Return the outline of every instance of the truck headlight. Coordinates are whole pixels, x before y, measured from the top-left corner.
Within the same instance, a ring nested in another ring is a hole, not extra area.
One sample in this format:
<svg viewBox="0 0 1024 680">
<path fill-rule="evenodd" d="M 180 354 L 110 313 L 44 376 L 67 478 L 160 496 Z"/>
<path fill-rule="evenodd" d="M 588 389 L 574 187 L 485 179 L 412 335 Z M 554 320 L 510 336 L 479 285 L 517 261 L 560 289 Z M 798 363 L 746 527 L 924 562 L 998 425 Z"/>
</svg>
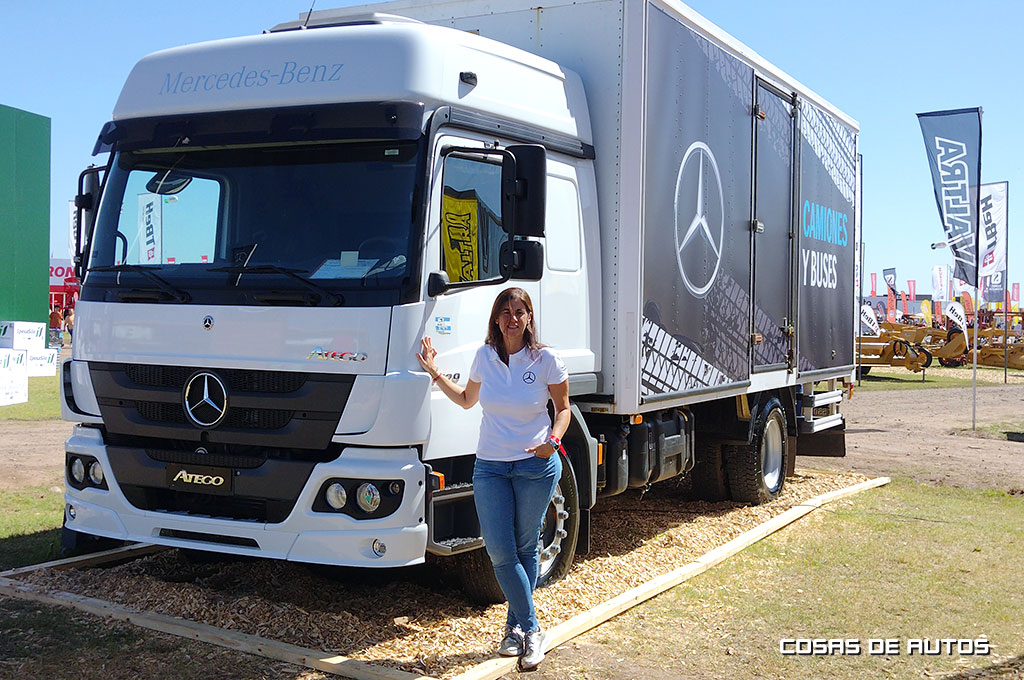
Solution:
<svg viewBox="0 0 1024 680">
<path fill-rule="evenodd" d="M 380 492 L 374 484 L 366 482 L 357 487 L 357 503 L 360 508 L 367 513 L 371 513 L 377 510 L 380 505 L 381 499 Z"/>
<path fill-rule="evenodd" d="M 325 490 L 325 500 L 329 506 L 336 510 L 341 510 L 347 503 L 347 493 L 343 485 L 339 483 L 333 483 Z"/>
<path fill-rule="evenodd" d="M 104 474 L 101 465 L 96 460 L 88 466 L 88 475 L 90 480 L 95 486 L 103 486 Z"/>
<path fill-rule="evenodd" d="M 82 460 L 76 457 L 72 461 L 70 469 L 73 480 L 78 484 L 83 484 L 85 479 L 85 466 Z"/>
</svg>

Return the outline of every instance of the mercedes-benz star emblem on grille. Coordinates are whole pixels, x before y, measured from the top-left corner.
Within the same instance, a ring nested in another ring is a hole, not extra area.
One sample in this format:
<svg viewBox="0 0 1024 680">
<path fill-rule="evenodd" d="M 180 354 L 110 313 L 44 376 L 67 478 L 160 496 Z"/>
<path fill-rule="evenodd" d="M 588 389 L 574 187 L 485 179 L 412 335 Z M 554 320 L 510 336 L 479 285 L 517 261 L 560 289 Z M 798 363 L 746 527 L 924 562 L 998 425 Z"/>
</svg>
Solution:
<svg viewBox="0 0 1024 680">
<path fill-rule="evenodd" d="M 715 157 L 708 146 L 698 140 L 688 148 L 680 165 L 677 178 L 675 200 L 675 242 L 677 263 L 683 281 L 688 290 L 696 297 L 703 298 L 714 284 L 721 265 L 724 242 L 724 199 L 721 178 Z M 701 242 L 708 262 L 689 251 L 701 248 Z"/>
<path fill-rule="evenodd" d="M 212 316 L 206 315 L 202 322 L 203 328 L 208 331 L 212 329 L 214 325 L 214 320 Z"/>
<path fill-rule="evenodd" d="M 184 392 L 184 410 L 189 419 L 198 427 L 207 428 L 216 426 L 225 416 L 227 409 L 227 395 L 225 387 L 219 378 L 212 373 L 201 372 L 194 375 L 186 384 Z"/>
</svg>

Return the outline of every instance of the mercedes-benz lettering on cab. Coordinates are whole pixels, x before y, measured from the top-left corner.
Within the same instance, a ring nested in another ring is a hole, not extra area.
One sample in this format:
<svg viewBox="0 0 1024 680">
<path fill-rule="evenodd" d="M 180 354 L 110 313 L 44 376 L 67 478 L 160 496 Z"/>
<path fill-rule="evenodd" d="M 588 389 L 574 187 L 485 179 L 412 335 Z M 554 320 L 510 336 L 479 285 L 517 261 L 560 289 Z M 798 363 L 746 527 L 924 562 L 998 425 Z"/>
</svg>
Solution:
<svg viewBox="0 0 1024 680">
<path fill-rule="evenodd" d="M 449 402 L 414 358 L 422 337 L 431 336 L 440 369 L 464 385 L 500 285 L 520 285 L 532 298 L 540 340 L 557 351 L 569 370 L 572 423 L 564 438 L 565 464 L 540 537 L 541 584 L 559 578 L 589 545 L 589 511 L 600 498 L 685 476 L 698 496 L 760 502 L 778 497 L 797 452 L 842 455 L 841 384 L 853 365 L 856 122 L 675 0 L 587 0 L 541 9 L 526 0 L 433 2 L 398 0 L 376 15 L 373 7 L 319 11 L 253 36 L 192 45 L 151 54 L 134 66 L 94 148 L 101 161 L 80 176 L 77 268 L 83 281 L 72 358 L 63 364 L 62 415 L 78 424 L 66 444 L 66 544 L 73 549 L 98 540 L 153 542 L 170 546 L 338 565 L 393 566 L 420 563 L 427 554 L 467 554 L 466 571 L 485 565 L 471 482 L 480 413 Z M 820 239 L 798 206 L 808 204 L 850 225 L 851 239 Z M 496 584 L 475 576 L 466 585 L 482 600 L 501 596 Z M 829 286 L 818 285 L 817 262 L 831 262 Z"/>
</svg>

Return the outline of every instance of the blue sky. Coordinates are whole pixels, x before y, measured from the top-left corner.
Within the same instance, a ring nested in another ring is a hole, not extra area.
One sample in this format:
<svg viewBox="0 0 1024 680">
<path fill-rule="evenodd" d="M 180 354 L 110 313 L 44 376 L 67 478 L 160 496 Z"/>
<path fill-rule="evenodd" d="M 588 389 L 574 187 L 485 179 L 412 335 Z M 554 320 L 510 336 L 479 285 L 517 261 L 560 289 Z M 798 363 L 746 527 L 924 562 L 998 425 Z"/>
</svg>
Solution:
<svg viewBox="0 0 1024 680">
<path fill-rule="evenodd" d="M 906 289 L 906 279 L 916 279 L 919 291 L 929 293 L 931 265 L 952 263 L 948 250 L 931 251 L 929 244 L 943 239 L 916 112 L 983 106 L 983 182 L 1010 182 L 1010 282 L 1024 280 L 1020 228 L 1024 167 L 1020 126 L 1024 97 L 1018 82 L 1024 60 L 1017 49 L 1024 20 L 1024 4 L 1014 0 L 982 0 L 971 3 L 953 0 L 826 2 L 815 0 L 692 0 L 689 5 L 859 121 L 864 168 L 863 221 L 867 271 L 880 273 L 884 267 L 897 267 L 899 288 Z M 73 197 L 79 172 L 93 160 L 89 154 L 101 125 L 108 120 L 126 74 L 140 57 L 155 50 L 199 41 L 256 33 L 308 10 L 310 0 L 179 0 L 169 3 L 57 0 L 1 0 L 0 15 L 0 103 L 48 116 L 52 122 L 51 252 L 66 258 L 67 200 Z M 359 3 L 318 0 L 316 10 Z"/>
</svg>

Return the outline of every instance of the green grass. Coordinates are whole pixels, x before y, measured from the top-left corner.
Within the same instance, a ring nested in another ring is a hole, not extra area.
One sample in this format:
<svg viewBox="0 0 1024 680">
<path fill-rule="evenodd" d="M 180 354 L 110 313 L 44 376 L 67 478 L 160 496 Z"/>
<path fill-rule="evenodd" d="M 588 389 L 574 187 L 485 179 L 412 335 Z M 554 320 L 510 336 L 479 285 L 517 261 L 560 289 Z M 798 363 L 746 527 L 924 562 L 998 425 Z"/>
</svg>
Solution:
<svg viewBox="0 0 1024 680">
<path fill-rule="evenodd" d="M 635 658 L 640 667 L 633 677 L 656 677 L 658 668 L 686 669 L 679 677 L 780 678 L 826 677 L 852 680 L 870 677 L 904 678 L 937 677 L 972 669 L 989 668 L 984 677 L 1000 677 L 1007 664 L 1024 672 L 1024 558 L 1024 498 L 997 491 L 976 491 L 926 485 L 898 479 L 891 484 L 818 512 L 749 549 L 719 567 L 612 621 L 597 634 L 598 656 Z M 903 652 L 898 656 L 783 656 L 779 650 L 781 638 L 854 638 L 866 645 L 869 638 L 898 638 Z M 907 656 L 907 639 L 976 638 L 986 635 L 996 656 Z M 617 677 L 594 672 L 586 677 Z"/>
<path fill-rule="evenodd" d="M 56 559 L 60 546 L 60 531 L 63 519 L 63 489 L 55 491 L 47 486 L 0 492 L 0 571 Z"/>
<path fill-rule="evenodd" d="M 60 419 L 59 389 L 60 385 L 58 376 L 48 376 L 46 377 L 29 377 L 28 382 L 29 397 L 27 402 L 19 404 L 0 406 L 0 421 L 9 420 L 20 420 L 18 421 Z"/>
</svg>

